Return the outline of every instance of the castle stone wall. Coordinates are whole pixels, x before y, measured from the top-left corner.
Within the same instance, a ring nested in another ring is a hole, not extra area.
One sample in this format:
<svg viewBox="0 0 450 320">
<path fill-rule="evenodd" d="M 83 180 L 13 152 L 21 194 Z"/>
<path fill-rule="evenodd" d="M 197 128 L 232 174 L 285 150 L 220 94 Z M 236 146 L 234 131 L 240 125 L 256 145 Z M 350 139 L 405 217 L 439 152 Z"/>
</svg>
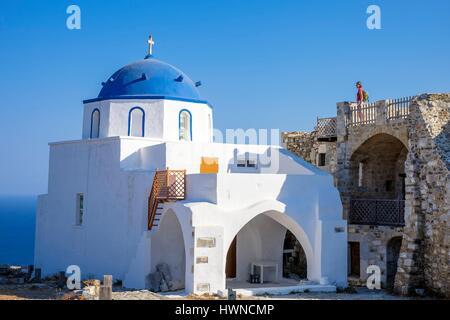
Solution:
<svg viewBox="0 0 450 320">
<path fill-rule="evenodd" d="M 395 227 L 367 225 L 349 225 L 349 242 L 360 242 L 360 266 L 361 274 L 359 278 L 350 278 L 351 283 L 363 285 L 367 277 L 365 270 L 371 264 L 380 266 L 382 273 L 382 282 L 386 285 L 388 273 L 397 266 L 397 274 L 395 278 L 395 291 L 404 294 L 414 293 L 415 289 L 423 288 L 430 292 L 450 298 L 450 94 L 427 94 L 415 98 L 411 103 L 408 116 L 391 119 L 386 114 L 388 99 L 374 103 L 376 114 L 373 123 L 360 125 L 348 125 L 348 116 L 350 108 L 355 108 L 355 104 L 346 102 L 337 104 L 337 142 L 318 141 L 316 133 L 294 132 L 282 134 L 286 148 L 315 165 L 319 165 L 319 153 L 326 153 L 326 166 L 322 168 L 333 174 L 342 199 L 344 210 L 344 218 L 348 217 L 351 198 L 363 197 L 385 199 L 405 198 L 405 227 Z M 363 175 L 363 188 L 358 185 L 358 163 L 366 161 L 374 154 L 381 161 L 372 161 Z M 400 253 L 398 261 L 393 262 L 389 250 L 390 243 L 402 236 Z M 392 194 L 382 190 L 382 181 L 394 180 Z M 378 136 L 386 140 L 379 143 L 375 143 Z M 387 165 L 385 172 L 379 169 Z M 395 146 L 394 140 L 403 147 Z M 377 171 L 381 176 L 373 176 Z M 394 172 L 389 177 L 386 172 Z M 406 176 L 403 182 L 400 176 Z"/>
<path fill-rule="evenodd" d="M 423 95 L 415 99 L 411 106 L 411 113 L 409 119 L 409 147 L 410 151 L 406 163 L 406 204 L 404 236 L 396 281 L 396 291 L 405 294 L 411 293 L 415 288 L 423 288 L 438 294 L 450 297 L 450 161 L 450 94 Z"/>
</svg>

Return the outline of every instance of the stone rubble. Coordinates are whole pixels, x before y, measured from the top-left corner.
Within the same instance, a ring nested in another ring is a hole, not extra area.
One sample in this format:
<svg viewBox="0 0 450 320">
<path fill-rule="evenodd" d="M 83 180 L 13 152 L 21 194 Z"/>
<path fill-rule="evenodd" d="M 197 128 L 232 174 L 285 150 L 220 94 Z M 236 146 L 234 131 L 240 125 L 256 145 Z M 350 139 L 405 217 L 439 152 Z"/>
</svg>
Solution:
<svg viewBox="0 0 450 320">
<path fill-rule="evenodd" d="M 166 263 L 161 263 L 156 266 L 156 272 L 152 273 L 148 276 L 148 281 L 150 286 L 150 290 L 154 292 L 163 292 L 176 291 L 182 289 L 182 283 L 174 280 L 171 274 L 169 265 Z"/>
</svg>

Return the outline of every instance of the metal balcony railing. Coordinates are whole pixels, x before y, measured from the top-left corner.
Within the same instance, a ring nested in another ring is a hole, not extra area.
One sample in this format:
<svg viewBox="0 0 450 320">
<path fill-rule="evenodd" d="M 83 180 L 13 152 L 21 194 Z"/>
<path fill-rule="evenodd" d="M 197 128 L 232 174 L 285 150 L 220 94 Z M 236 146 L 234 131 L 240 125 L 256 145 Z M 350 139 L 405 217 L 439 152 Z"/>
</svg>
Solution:
<svg viewBox="0 0 450 320">
<path fill-rule="evenodd" d="M 336 138 L 337 136 L 337 120 L 336 116 L 331 118 L 317 118 L 317 123 L 316 128 L 317 138 L 320 139 L 325 139 Z"/>
<path fill-rule="evenodd" d="M 405 224 L 404 216 L 405 210 L 405 200 L 389 200 L 367 199 L 352 199 L 350 203 L 349 223 L 353 224 L 387 226 L 404 226 Z"/>
</svg>

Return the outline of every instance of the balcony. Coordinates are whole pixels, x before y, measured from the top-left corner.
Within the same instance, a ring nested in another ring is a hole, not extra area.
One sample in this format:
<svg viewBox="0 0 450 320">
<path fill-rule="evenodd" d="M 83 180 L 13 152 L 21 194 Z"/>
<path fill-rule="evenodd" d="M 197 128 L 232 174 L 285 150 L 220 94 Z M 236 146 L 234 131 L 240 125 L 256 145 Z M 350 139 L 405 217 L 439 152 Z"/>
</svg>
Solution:
<svg viewBox="0 0 450 320">
<path fill-rule="evenodd" d="M 317 118 L 317 123 L 315 131 L 316 131 L 318 140 L 327 140 L 332 141 L 337 139 L 337 119 L 338 118 L 335 117 L 331 118 Z"/>
<path fill-rule="evenodd" d="M 163 171 L 156 171 L 154 176 L 152 188 L 148 200 L 148 230 L 152 230 L 152 228 L 158 226 L 162 214 L 161 210 L 162 210 L 161 204 L 167 202 L 171 202 L 185 199 L 186 195 L 186 170 L 170 170 L 168 169 Z"/>
<path fill-rule="evenodd" d="M 161 171 L 157 171 L 155 174 L 154 183 L 155 190 L 154 191 L 156 199 L 166 202 L 171 201 L 184 200 L 186 192 L 185 178 L 186 174 L 186 170 L 165 170 Z"/>
<path fill-rule="evenodd" d="M 389 200 L 367 199 L 353 199 L 350 204 L 349 224 L 384 226 L 403 227 L 405 224 L 404 216 L 405 210 L 405 200 Z"/>
<path fill-rule="evenodd" d="M 346 128 L 371 124 L 384 124 L 401 121 L 405 119 L 409 116 L 411 103 L 414 97 L 406 97 L 404 98 L 392 99 L 369 103 L 360 103 L 362 104 L 351 103 L 345 113 L 345 122 Z"/>
</svg>

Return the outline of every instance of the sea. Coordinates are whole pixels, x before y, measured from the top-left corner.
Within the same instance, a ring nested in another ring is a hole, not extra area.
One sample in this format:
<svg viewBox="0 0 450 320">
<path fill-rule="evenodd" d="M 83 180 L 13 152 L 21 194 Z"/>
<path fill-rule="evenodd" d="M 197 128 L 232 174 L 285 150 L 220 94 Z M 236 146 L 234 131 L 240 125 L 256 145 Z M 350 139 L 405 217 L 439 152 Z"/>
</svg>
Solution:
<svg viewBox="0 0 450 320">
<path fill-rule="evenodd" d="M 0 196 L 0 264 L 18 265 L 25 266 L 33 264 L 34 258 L 35 217 L 37 198 L 36 196 Z"/>
</svg>

